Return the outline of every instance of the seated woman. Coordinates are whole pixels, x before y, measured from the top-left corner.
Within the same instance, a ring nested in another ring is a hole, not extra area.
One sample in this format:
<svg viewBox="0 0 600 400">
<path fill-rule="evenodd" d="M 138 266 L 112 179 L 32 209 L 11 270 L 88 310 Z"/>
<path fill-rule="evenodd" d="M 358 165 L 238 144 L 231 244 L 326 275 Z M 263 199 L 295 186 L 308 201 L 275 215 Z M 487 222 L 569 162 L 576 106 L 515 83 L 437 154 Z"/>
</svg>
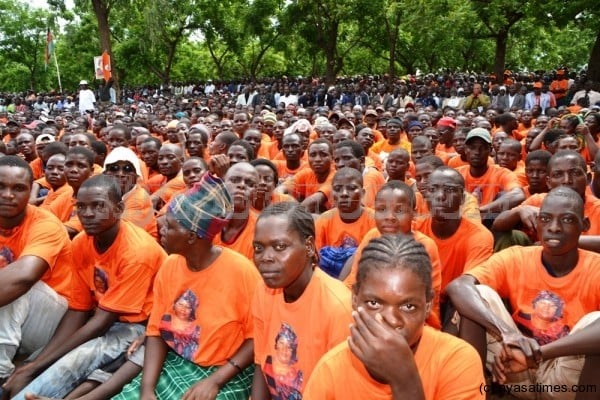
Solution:
<svg viewBox="0 0 600 400">
<path fill-rule="evenodd" d="M 485 399 L 485 394 L 479 389 L 485 383 L 482 364 L 475 349 L 464 341 L 425 325 L 425 321 L 431 310 L 434 293 L 432 287 L 430 258 L 423 245 L 410 236 L 401 234 L 384 236 L 372 240 L 363 250 L 353 291 L 352 301 L 354 322 L 350 329 L 350 337 L 323 356 L 315 368 L 308 382 L 303 396 L 304 400 L 403 399 L 419 400 L 470 399 Z"/>
<path fill-rule="evenodd" d="M 253 243 L 254 249 L 254 262 L 263 278 L 263 283 L 257 288 L 252 308 L 254 324 L 255 354 L 256 367 L 252 389 L 252 400 L 283 399 L 302 400 L 302 391 L 313 369 L 320 357 L 347 337 L 347 327 L 351 320 L 350 291 L 340 282 L 329 276 L 318 268 L 318 254 L 314 245 L 315 229 L 312 216 L 301 206 L 296 203 L 282 202 L 270 206 L 263 211 L 257 220 Z"/>
<path fill-rule="evenodd" d="M 190 191 L 175 198 L 171 203 L 161 227 L 161 242 L 170 255 L 160 269 L 154 284 L 155 301 L 148 325 L 143 372 L 114 399 L 172 399 L 189 398 L 234 399 L 248 399 L 253 369 L 247 367 L 252 363 L 253 349 L 253 333 L 250 306 L 259 277 L 255 268 L 246 258 L 231 250 L 213 245 L 212 240 L 231 216 L 233 208 L 230 196 L 221 180 L 208 173 Z"/>
</svg>

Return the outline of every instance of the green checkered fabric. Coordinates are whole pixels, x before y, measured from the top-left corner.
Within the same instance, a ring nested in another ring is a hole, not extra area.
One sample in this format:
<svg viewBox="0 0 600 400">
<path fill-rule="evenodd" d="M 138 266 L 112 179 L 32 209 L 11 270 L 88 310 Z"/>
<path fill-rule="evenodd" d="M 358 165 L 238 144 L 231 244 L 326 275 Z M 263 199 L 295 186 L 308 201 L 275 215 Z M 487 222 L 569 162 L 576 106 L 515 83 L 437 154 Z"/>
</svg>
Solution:
<svg viewBox="0 0 600 400">
<path fill-rule="evenodd" d="M 208 377 L 217 370 L 218 367 L 201 367 L 179 356 L 176 353 L 169 351 L 165 360 L 155 391 L 158 400 L 180 400 L 187 390 L 197 382 Z M 216 400 L 248 400 L 250 393 L 252 382 L 254 369 L 254 365 L 252 364 L 226 384 L 218 393 Z M 121 393 L 113 398 L 113 400 L 136 400 L 140 398 L 141 374 L 139 374 L 131 383 L 126 386 Z"/>
</svg>

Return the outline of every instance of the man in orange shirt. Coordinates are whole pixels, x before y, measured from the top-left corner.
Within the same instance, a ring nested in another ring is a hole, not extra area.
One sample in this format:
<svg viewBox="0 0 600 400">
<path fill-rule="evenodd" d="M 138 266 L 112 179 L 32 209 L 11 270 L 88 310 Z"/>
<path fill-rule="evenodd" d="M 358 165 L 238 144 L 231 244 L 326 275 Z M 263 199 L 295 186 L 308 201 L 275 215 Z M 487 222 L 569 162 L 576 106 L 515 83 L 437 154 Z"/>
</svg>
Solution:
<svg viewBox="0 0 600 400">
<path fill-rule="evenodd" d="M 360 144 L 352 140 L 345 140 L 335 145 L 334 156 L 334 161 L 336 170 L 346 167 L 354 168 L 362 174 L 363 180 L 364 195 L 362 202 L 366 207 L 373 208 L 376 194 L 385 181 L 383 174 L 373 167 L 365 167 L 365 156 L 363 148 Z"/>
<path fill-rule="evenodd" d="M 360 143 L 363 147 L 366 156 L 365 165 L 374 167 L 381 171 L 383 170 L 383 165 L 379 155 L 371 151 L 371 149 L 374 143 L 375 137 L 374 131 L 370 128 L 366 127 L 358 131 L 356 135 L 356 141 Z"/>
<path fill-rule="evenodd" d="M 466 271 L 490 257 L 493 251 L 494 239 L 490 231 L 481 224 L 463 215 L 461 210 L 464 200 L 464 178 L 456 171 L 448 167 L 443 166 L 435 170 L 430 174 L 427 185 L 427 194 L 425 198 L 431 214 L 425 218 L 415 220 L 414 229 L 423 233 L 434 240 L 439 252 L 442 269 L 442 279 L 441 290 L 442 294 L 449 283 Z M 444 302 L 442 297 L 442 307 Z"/>
<path fill-rule="evenodd" d="M 124 207 L 122 220 L 131 222 L 139 227 L 143 229 L 156 239 L 158 236 L 157 227 L 151 200 L 149 194 L 142 186 L 138 184 L 138 180 L 142 177 L 139 159 L 132 150 L 126 147 L 118 147 L 111 152 L 106 158 L 104 166 L 104 174 L 114 177 L 120 185 Z"/>
<path fill-rule="evenodd" d="M 387 135 L 387 140 L 380 140 L 371 147 L 371 152 L 378 154 L 381 160 L 384 161 L 389 153 L 396 148 L 403 148 L 409 151 L 410 149 L 410 143 L 402 140 L 401 134 L 402 132 L 402 120 L 393 117 L 392 119 L 388 120 L 386 125 Z"/>
<path fill-rule="evenodd" d="M 77 195 L 77 209 L 84 231 L 73 240 L 74 265 L 78 268 L 73 277 L 72 296 L 68 310 L 48 345 L 33 361 L 17 369 L 7 384 L 14 399 L 25 399 L 25 393 L 63 398 L 72 390 L 92 371 L 113 361 L 126 351 L 132 341 L 143 333 L 152 307 L 152 287 L 155 274 L 166 257 L 162 248 L 140 228 L 121 220 L 123 205 L 119 186 L 113 178 L 101 175 L 91 178 L 83 184 Z"/>
<path fill-rule="evenodd" d="M 569 80 L 565 78 L 565 69 L 559 69 L 556 73 L 556 77 L 551 83 L 549 88 L 556 98 L 557 106 L 558 107 L 567 105 L 567 92 L 569 88 Z"/>
<path fill-rule="evenodd" d="M 161 175 L 158 166 L 158 155 L 162 144 L 159 139 L 151 137 L 142 142 L 139 152 L 141 160 L 145 163 L 148 169 L 148 183 L 156 176 Z M 156 191 L 156 188 L 150 188 L 152 192 Z"/>
<path fill-rule="evenodd" d="M 28 204 L 33 178 L 31 169 L 26 161 L 16 156 L 5 156 L 0 158 L 0 277 L 3 286 L 0 292 L 0 381 L 4 382 L 14 371 L 13 359 L 18 351 L 22 354 L 29 355 L 42 348 L 48 343 L 67 308 L 70 292 L 70 281 L 73 268 L 72 261 L 71 243 L 60 221 L 49 212 Z"/>
<path fill-rule="evenodd" d="M 64 171 L 67 182 L 71 190 L 66 190 L 53 201 L 47 208 L 60 219 L 64 224 L 71 238 L 81 231 L 82 228 L 76 212 L 75 201 L 78 191 L 82 184 L 92 175 L 94 155 L 92 151 L 83 147 L 78 146 L 68 150 L 65 162 Z"/>
<path fill-rule="evenodd" d="M 279 183 L 282 183 L 288 179 L 290 179 L 298 172 L 306 166 L 306 163 L 302 160 L 304 152 L 303 145 L 302 146 L 303 139 L 299 133 L 295 132 L 289 132 L 291 133 L 284 134 L 281 140 L 282 146 L 281 150 L 285 160 L 273 160 L 273 163 L 276 167 L 278 171 Z"/>
<path fill-rule="evenodd" d="M 284 183 L 282 187 L 276 191 L 282 191 L 290 194 L 304 205 L 310 213 L 320 213 L 330 208 L 331 192 L 331 182 L 335 171 L 331 164 L 333 156 L 333 149 L 331 143 L 325 139 L 319 138 L 312 142 L 308 148 L 308 156 L 310 168 L 301 170 L 291 179 Z"/>
<path fill-rule="evenodd" d="M 499 147 L 496 156 L 498 165 L 511 171 L 516 174 L 520 186 L 524 188 L 527 184 L 527 180 L 525 172 L 525 163 L 521 160 L 522 148 L 521 143 L 515 139 L 509 138 L 502 142 Z"/>
<path fill-rule="evenodd" d="M 527 180 L 527 184 L 523 189 L 527 198 L 535 194 L 542 193 L 547 193 L 549 189 L 547 183 L 547 178 L 548 172 L 547 168 L 552 154 L 545 150 L 535 150 L 527 154 L 525 161 L 525 172 Z"/>
<path fill-rule="evenodd" d="M 454 134 L 457 128 L 456 122 L 453 118 L 447 117 L 442 117 L 435 126 L 439 134 L 439 143 L 435 150 L 436 155 L 443 159 L 447 160 L 457 155 L 453 142 Z"/>
<path fill-rule="evenodd" d="M 588 398 L 589 393 L 572 392 L 574 385 L 597 384 L 597 372 L 600 367 L 598 352 L 600 333 L 600 274 L 600 254 L 578 249 L 579 236 L 589 228 L 589 220 L 584 215 L 584 205 L 580 195 L 568 187 L 559 187 L 550 191 L 543 201 L 536 222 L 541 245 L 525 247 L 514 246 L 496 254 L 447 286 L 447 293 L 458 312 L 452 322 L 459 325 L 459 333 L 476 348 L 497 382 L 525 385 L 540 383 L 551 386 L 562 385 L 567 388 L 561 399 Z M 512 394 L 525 399 L 540 398 L 544 399 L 557 398 L 551 393 L 540 393 L 535 390 Z M 512 314 L 505 307 L 502 298 L 509 300 Z"/>
<path fill-rule="evenodd" d="M 158 188 L 152 194 L 151 198 L 154 210 L 160 210 L 163 206 L 169 202 L 174 193 L 180 192 L 185 189 L 185 184 L 182 177 L 181 170 L 181 166 L 184 160 L 184 154 L 181 146 L 174 144 L 164 144 L 159 151 L 158 160 L 158 164 L 160 175 L 148 182 L 148 186 Z"/>
<path fill-rule="evenodd" d="M 363 177 L 359 170 L 351 167 L 342 167 L 336 170 L 332 183 L 332 192 L 334 207 L 319 216 L 315 222 L 315 246 L 319 253 L 319 266 L 330 275 L 337 278 L 348 258 L 352 256 L 365 234 L 375 226 L 373 210 L 362 206 L 362 199 L 364 194 L 363 183 Z"/>
<path fill-rule="evenodd" d="M 469 165 L 456 168 L 458 172 L 465 178 L 466 190 L 475 196 L 478 200 L 483 220 L 489 220 L 494 218 L 494 214 L 513 207 L 521 203 L 525 197 L 524 193 L 514 173 L 496 165 L 488 165 L 488 159 L 490 155 L 492 141 L 491 136 L 485 128 L 473 128 L 466 137 L 466 154 Z"/>
<path fill-rule="evenodd" d="M 600 200 L 588 192 L 588 183 L 587 166 L 584 160 L 578 152 L 571 150 L 561 150 L 553 155 L 548 162 L 548 174 L 546 179 L 549 188 L 553 189 L 562 186 L 568 187 L 577 192 L 584 202 L 584 214 L 590 221 L 590 225 L 580 238 L 580 246 L 588 250 L 600 251 Z M 494 223 L 493 228 L 499 231 L 507 231 L 513 229 L 521 223 L 525 231 L 532 237 L 536 238 L 535 225 L 535 218 L 547 193 L 543 192 L 529 197 L 518 207 L 502 212 Z"/>
</svg>

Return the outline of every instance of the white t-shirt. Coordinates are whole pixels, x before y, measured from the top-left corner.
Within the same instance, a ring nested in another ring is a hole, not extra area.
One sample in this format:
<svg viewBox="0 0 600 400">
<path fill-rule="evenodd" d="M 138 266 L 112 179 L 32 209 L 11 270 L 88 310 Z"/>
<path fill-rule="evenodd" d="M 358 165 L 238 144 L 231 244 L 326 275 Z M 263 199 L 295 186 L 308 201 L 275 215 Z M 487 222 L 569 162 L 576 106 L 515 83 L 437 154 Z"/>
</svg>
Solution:
<svg viewBox="0 0 600 400">
<path fill-rule="evenodd" d="M 79 93 L 79 111 L 83 114 L 88 110 L 93 110 L 94 108 L 94 104 L 96 100 L 95 96 L 92 90 L 86 89 L 85 90 L 81 90 Z"/>
</svg>

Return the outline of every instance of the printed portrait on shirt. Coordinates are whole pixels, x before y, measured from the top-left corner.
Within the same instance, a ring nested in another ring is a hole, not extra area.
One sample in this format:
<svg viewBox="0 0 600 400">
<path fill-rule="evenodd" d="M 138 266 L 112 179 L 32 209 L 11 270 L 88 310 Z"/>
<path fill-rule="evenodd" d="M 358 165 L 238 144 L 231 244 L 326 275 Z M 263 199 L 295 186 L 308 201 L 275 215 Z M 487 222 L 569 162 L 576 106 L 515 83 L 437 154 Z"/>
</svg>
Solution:
<svg viewBox="0 0 600 400">
<path fill-rule="evenodd" d="M 524 329 L 528 333 L 541 345 L 545 345 L 569 334 L 570 329 L 564 322 L 564 316 L 563 312 L 565 304 L 563 299 L 558 295 L 549 291 L 543 291 L 539 292 L 532 302 L 532 313 L 527 313 L 520 311 L 517 316 L 517 321 Z"/>
<path fill-rule="evenodd" d="M 108 278 L 108 274 L 102 269 L 98 267 L 94 267 L 94 285 L 96 293 L 96 296 L 104 294 L 108 289 L 109 285 Z"/>
<path fill-rule="evenodd" d="M 3 246 L 0 250 L 0 268 L 1 268 L 5 267 L 10 264 L 14 261 L 14 255 L 10 248 Z"/>
<path fill-rule="evenodd" d="M 298 338 L 294 330 L 290 325 L 283 323 L 274 341 L 273 354 L 267 356 L 263 372 L 273 400 L 298 400 L 302 399 L 301 389 L 303 382 L 303 372 L 296 367 L 297 362 Z"/>
<path fill-rule="evenodd" d="M 200 328 L 196 322 L 196 314 L 198 310 L 199 303 L 198 298 L 194 292 L 188 289 L 177 298 L 173 304 L 171 313 L 167 313 L 162 316 L 159 329 L 162 338 L 177 354 L 186 359 L 192 361 L 195 359 L 199 348 Z"/>
</svg>

